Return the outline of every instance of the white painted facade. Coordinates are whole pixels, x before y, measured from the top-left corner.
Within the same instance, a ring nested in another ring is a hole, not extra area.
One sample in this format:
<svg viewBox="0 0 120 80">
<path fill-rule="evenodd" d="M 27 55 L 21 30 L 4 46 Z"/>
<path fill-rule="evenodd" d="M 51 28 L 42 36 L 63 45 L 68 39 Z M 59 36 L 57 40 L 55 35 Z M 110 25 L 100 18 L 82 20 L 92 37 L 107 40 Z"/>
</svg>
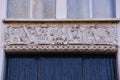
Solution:
<svg viewBox="0 0 120 80">
<path fill-rule="evenodd" d="M 4 79 L 4 73 L 5 71 L 4 71 L 5 69 L 4 68 L 5 67 L 4 64 L 5 64 L 5 51 L 4 51 L 4 23 L 2 22 L 3 19 L 6 19 L 6 10 L 7 10 L 7 0 L 2 0 L 0 1 L 0 80 L 3 80 Z M 56 13 L 59 13 L 56 15 L 56 18 L 57 18 L 61 20 L 58 20 L 58 21 L 69 21 L 69 20 L 62 20 L 63 19 L 66 18 L 67 15 L 66 15 L 66 0 L 57 0 L 57 4 L 61 3 L 62 4 L 62 8 L 61 5 L 57 5 Z M 117 37 L 118 37 L 118 43 L 117 44 L 118 45 L 118 51 L 117 51 L 117 66 L 118 66 L 117 71 L 118 71 L 118 80 L 120 80 L 120 21 L 119 24 L 117 25 L 117 34 L 118 36 Z M 93 21 L 110 21 L 111 20 L 115 21 L 115 20 L 118 21 L 120 17 L 120 0 L 116 0 L 116 17 L 118 18 L 114 20 L 114 19 L 111 19 L 109 20 L 109 19 L 106 20 L 106 19 L 102 19 L 102 20 L 100 20 L 98 19 L 98 20 L 93 20 Z M 70 20 L 70 21 L 82 21 L 82 20 Z M 47 21 L 47 20 L 40 20 L 40 21 Z M 63 13 L 60 13 L 62 9 Z M 90 21 L 90 20 L 86 20 L 86 21 Z M 63 2 L 64 1 L 64 4 L 62 4 Z M 90 17 L 92 17 L 92 15 Z M 25 21 L 24 19 L 23 21 Z M 29 22 L 30 20 L 28 20 Z M 85 20 L 83 20 L 84 22 Z M 91 13 L 92 14 L 92 13 Z M 34 20 L 33 20 L 34 21 Z M 49 21 L 49 20 L 48 20 Z M 56 20 L 57 21 L 57 20 Z M 92 21 L 92 20 L 91 20 Z"/>
<path fill-rule="evenodd" d="M 5 54 L 3 48 L 3 42 L 4 44 L 3 37 L 3 31 L 4 33 L 3 29 L 4 31 L 3 27 L 4 29 L 3 25 L 4 25 L 2 21 L 2 18 L 3 20 L 6 16 L 6 0 L 1 0 L 0 3 L 1 1 L 0 8 L 0 13 L 1 11 L 0 16 L 0 80 L 3 80 L 4 78 L 4 68 L 5 58 Z"/>
</svg>

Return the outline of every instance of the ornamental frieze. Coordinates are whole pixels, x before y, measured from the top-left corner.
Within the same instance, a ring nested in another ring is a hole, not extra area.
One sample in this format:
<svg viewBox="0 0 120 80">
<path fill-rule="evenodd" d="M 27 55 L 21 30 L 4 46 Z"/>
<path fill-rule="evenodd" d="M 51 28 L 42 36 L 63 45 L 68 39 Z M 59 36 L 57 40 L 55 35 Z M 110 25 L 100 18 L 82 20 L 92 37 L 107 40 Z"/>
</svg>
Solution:
<svg viewBox="0 0 120 80">
<path fill-rule="evenodd" d="M 118 46 L 114 45 L 36 45 L 33 44 L 29 45 L 8 45 L 4 46 L 4 51 L 7 52 L 78 52 L 79 54 L 83 54 L 80 52 L 90 52 L 88 53 L 93 52 L 96 54 L 97 53 L 98 55 L 99 53 L 102 54 L 102 53 L 105 54 L 113 53 L 112 54 L 117 52 Z"/>
<path fill-rule="evenodd" d="M 5 45 L 14 44 L 47 44 L 45 45 L 52 44 L 117 44 L 117 33 L 116 24 L 98 24 L 66 24 L 62 24 L 56 23 L 58 24 L 10 24 L 6 25 L 5 30 Z"/>
</svg>

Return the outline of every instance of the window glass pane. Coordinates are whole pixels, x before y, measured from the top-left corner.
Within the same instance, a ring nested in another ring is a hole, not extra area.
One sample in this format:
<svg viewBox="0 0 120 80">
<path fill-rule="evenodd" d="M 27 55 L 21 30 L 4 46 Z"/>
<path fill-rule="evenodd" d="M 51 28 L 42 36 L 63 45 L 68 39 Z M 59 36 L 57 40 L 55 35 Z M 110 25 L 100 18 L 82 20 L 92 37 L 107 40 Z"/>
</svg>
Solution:
<svg viewBox="0 0 120 80">
<path fill-rule="evenodd" d="M 8 4 L 7 7 L 7 11 L 8 11 L 7 13 L 7 17 L 10 18 L 28 18 L 29 16 L 29 14 L 30 10 L 29 12 L 30 8 L 29 10 L 30 6 L 30 4 L 29 6 L 30 2 L 29 4 L 30 0 L 7 0 Z"/>
<path fill-rule="evenodd" d="M 89 11 L 90 13 L 89 8 L 89 0 L 67 0 L 67 17 L 70 18 L 89 18 Z"/>
<path fill-rule="evenodd" d="M 33 0 L 33 18 L 40 18 L 38 19 L 43 18 L 55 18 L 56 12 L 56 7 L 55 9 L 56 5 L 56 4 L 55 0 Z"/>
<path fill-rule="evenodd" d="M 96 18 L 114 18 L 115 16 L 115 0 L 93 0 L 93 17 Z"/>
</svg>

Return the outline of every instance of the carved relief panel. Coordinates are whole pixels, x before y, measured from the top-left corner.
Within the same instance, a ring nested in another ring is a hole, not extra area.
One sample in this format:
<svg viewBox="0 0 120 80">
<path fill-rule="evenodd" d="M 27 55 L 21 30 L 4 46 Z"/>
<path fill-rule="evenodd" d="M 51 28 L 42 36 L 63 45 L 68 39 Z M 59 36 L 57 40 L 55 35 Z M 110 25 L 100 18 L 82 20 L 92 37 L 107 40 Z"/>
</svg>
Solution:
<svg viewBox="0 0 120 80">
<path fill-rule="evenodd" d="M 59 24 L 60 23 L 50 24 L 51 23 L 44 24 L 40 23 L 42 24 L 10 24 L 6 25 L 5 32 L 5 43 L 6 45 L 13 44 L 117 44 L 117 39 L 116 24 L 110 23 L 103 24 L 99 23 L 95 24 L 84 24 L 80 23 L 76 24 L 72 23 L 68 24 L 70 23 L 64 24 L 65 23 Z"/>
</svg>

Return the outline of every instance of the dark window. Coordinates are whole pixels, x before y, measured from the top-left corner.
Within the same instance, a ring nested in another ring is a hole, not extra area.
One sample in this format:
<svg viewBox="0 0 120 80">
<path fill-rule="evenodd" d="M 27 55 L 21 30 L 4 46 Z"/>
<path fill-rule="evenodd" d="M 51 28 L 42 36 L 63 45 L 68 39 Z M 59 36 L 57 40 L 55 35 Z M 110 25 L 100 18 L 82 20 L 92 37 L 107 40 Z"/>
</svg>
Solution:
<svg viewBox="0 0 120 80">
<path fill-rule="evenodd" d="M 52 53 L 54 54 L 38 55 L 8 55 L 7 58 L 7 65 L 6 76 L 6 80 L 117 80 L 116 77 L 116 68 L 115 55 L 92 55 L 88 54 L 84 55 L 80 54 L 81 55 L 75 54 L 76 55 L 71 54 L 67 55 L 68 54 L 64 55 L 60 54 L 54 55 L 57 53 Z"/>
</svg>

